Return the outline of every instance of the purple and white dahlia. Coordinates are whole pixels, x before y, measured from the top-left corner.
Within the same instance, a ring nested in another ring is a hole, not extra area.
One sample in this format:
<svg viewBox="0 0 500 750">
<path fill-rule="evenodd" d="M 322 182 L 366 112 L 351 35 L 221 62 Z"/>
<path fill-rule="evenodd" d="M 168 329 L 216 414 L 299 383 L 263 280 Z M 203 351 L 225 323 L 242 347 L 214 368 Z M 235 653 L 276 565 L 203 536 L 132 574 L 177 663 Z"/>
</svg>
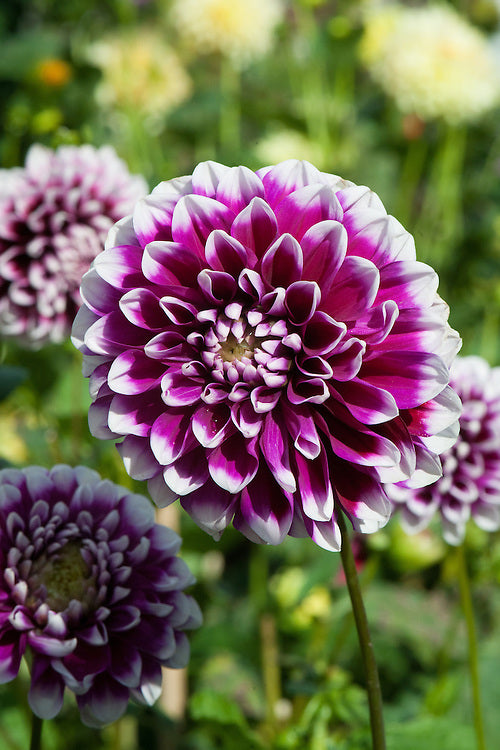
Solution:
<svg viewBox="0 0 500 750">
<path fill-rule="evenodd" d="M 147 705 L 155 701 L 161 690 L 161 666 L 183 667 L 189 659 L 189 647 L 184 630 L 198 626 L 202 618 L 196 602 L 182 590 L 194 581 L 186 565 L 176 556 L 181 539 L 171 530 L 155 523 L 152 503 L 142 496 L 133 494 L 84 467 L 55 466 L 50 471 L 39 467 L 0 470 L 0 683 L 16 678 L 23 655 L 27 657 L 31 670 L 30 705 L 37 717 L 52 718 L 61 710 L 65 686 L 75 693 L 83 723 L 96 727 L 113 721 L 124 713 L 130 696 Z"/>
<path fill-rule="evenodd" d="M 478 356 L 458 357 L 451 368 L 451 384 L 462 400 L 463 410 L 459 420 L 460 430 L 456 444 L 441 455 L 443 474 L 434 484 L 418 489 L 409 489 L 405 484 L 389 487 L 388 493 L 396 509 L 401 511 L 400 517 L 403 528 L 409 533 L 416 533 L 427 526 L 435 515 L 440 515 L 444 540 L 450 544 L 457 545 L 463 541 L 467 522 L 472 518 L 479 527 L 487 531 L 500 529 L 500 367 L 491 368 L 485 360 Z"/>
<path fill-rule="evenodd" d="M 60 343 L 69 335 L 72 323 L 81 301 L 79 290 L 81 280 L 96 255 L 102 250 L 108 230 L 113 224 L 131 211 L 136 200 L 146 194 L 146 185 L 142 177 L 130 175 L 125 164 L 110 146 L 96 149 L 91 146 L 62 146 L 55 151 L 35 144 L 29 149 L 24 167 L 0 171 L 0 336 L 15 338 L 24 346 L 37 347 L 50 342 Z"/>
<path fill-rule="evenodd" d="M 416 261 L 413 238 L 386 212 L 374 192 L 320 171 L 307 162 L 291 160 L 253 172 L 244 167 L 231 168 L 212 162 L 202 163 L 188 176 L 162 183 L 110 232 L 106 246 L 81 284 L 84 303 L 75 320 L 72 339 L 83 355 L 93 401 L 89 417 L 91 432 L 99 438 L 124 438 L 119 448 L 130 476 L 149 480 L 150 493 L 160 506 L 180 497 L 183 506 L 200 526 L 217 538 L 231 521 L 252 541 L 278 544 L 286 534 L 307 535 L 324 548 L 338 550 L 341 540 L 335 512 L 343 508 L 356 529 L 369 533 L 386 522 L 391 508 L 382 483 L 412 478 L 419 485 L 433 481 L 442 472 L 437 454 L 452 441 L 460 404 L 448 385 L 448 367 L 460 345 L 458 335 L 447 326 L 448 309 L 436 292 L 438 280 L 432 268 Z"/>
</svg>

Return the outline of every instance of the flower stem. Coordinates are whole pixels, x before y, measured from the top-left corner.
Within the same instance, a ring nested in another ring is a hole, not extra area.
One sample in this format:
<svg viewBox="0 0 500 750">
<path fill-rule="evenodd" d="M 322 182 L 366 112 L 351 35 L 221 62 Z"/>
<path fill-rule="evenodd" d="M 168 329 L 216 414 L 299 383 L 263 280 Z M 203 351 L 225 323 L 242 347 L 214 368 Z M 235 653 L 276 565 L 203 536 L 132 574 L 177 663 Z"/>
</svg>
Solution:
<svg viewBox="0 0 500 750">
<path fill-rule="evenodd" d="M 342 535 L 341 557 L 357 630 L 361 653 L 365 671 L 367 692 L 369 707 L 373 750 L 385 750 L 386 746 L 385 739 L 382 699 L 379 677 L 365 609 L 362 597 L 360 585 L 348 532 L 344 515 L 340 510 L 337 516 L 337 521 Z"/>
<path fill-rule="evenodd" d="M 32 712 L 31 735 L 30 746 L 30 750 L 41 750 L 41 740 L 43 720 L 37 716 Z"/>
<path fill-rule="evenodd" d="M 476 631 L 470 584 L 463 543 L 457 549 L 458 572 L 461 602 L 467 630 L 469 670 L 470 674 L 472 693 L 475 731 L 478 750 L 486 750 L 482 712 L 478 660 L 478 653 Z"/>
</svg>

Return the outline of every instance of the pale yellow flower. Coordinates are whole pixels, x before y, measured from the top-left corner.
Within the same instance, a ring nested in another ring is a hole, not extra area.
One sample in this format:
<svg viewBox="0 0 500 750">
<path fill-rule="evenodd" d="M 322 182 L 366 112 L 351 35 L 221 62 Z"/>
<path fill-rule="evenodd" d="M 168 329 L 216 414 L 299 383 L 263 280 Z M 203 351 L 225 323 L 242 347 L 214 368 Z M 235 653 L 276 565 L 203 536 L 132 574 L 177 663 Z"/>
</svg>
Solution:
<svg viewBox="0 0 500 750">
<path fill-rule="evenodd" d="M 393 5 L 368 14 L 360 50 L 361 56 L 374 78 L 404 113 L 413 112 L 424 120 L 440 118 L 454 125 L 475 121 L 500 102 L 500 78 L 497 60 L 485 36 L 451 8 L 443 5 L 409 8 Z"/>
<path fill-rule="evenodd" d="M 174 108 L 188 98 L 192 89 L 192 82 L 175 51 L 165 41 L 163 35 L 152 29 L 143 29 L 133 33 L 110 36 L 92 45 L 89 51 L 91 62 L 101 69 L 103 78 L 97 93 L 99 100 L 104 104 L 128 110 L 134 110 L 154 117 L 163 115 Z"/>
<path fill-rule="evenodd" d="M 211 53 L 219 53 L 230 58 L 235 65 L 243 66 L 253 59 L 264 56 L 272 47 L 274 31 L 283 14 L 282 0 L 174 0 L 170 17 L 181 37 L 200 54 Z"/>
<path fill-rule="evenodd" d="M 262 164 L 275 164 L 292 158 L 309 161 L 319 167 L 323 167 L 321 149 L 316 143 L 312 141 L 304 134 L 292 129 L 280 129 L 265 136 L 257 142 L 254 149 L 257 157 Z"/>
</svg>

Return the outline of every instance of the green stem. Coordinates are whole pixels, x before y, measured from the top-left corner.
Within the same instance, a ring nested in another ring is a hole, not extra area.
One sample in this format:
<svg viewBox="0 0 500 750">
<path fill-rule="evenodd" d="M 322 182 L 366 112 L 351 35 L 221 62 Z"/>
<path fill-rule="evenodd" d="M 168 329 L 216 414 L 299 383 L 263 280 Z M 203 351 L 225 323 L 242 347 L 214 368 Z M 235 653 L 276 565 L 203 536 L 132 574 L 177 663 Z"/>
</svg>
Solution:
<svg viewBox="0 0 500 750">
<path fill-rule="evenodd" d="M 30 750 L 41 750 L 41 740 L 43 720 L 37 716 L 33 712 L 32 716 L 31 733 Z"/>
<path fill-rule="evenodd" d="M 477 640 L 473 607 L 469 577 L 467 569 L 464 546 L 460 545 L 457 549 L 457 555 L 459 582 L 461 602 L 466 625 L 468 644 L 468 654 L 469 668 L 472 692 L 475 731 L 478 750 L 486 750 L 481 702 Z"/>
<path fill-rule="evenodd" d="M 342 535 L 341 557 L 351 602 L 365 671 L 367 692 L 369 707 L 373 750 L 385 750 L 386 746 L 385 739 L 382 699 L 379 677 L 373 647 L 354 557 L 344 516 L 341 510 L 336 517 Z"/>
</svg>

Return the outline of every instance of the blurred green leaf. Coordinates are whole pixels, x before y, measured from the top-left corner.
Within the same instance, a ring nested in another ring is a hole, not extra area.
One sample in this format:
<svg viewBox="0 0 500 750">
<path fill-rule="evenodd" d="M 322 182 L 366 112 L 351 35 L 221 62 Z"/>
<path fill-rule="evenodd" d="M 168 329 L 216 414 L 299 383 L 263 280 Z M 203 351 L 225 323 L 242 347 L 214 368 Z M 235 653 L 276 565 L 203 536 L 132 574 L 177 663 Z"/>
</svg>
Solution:
<svg viewBox="0 0 500 750">
<path fill-rule="evenodd" d="M 27 379 L 28 372 L 25 368 L 17 366 L 9 366 L 5 365 L 0 368 L 0 401 L 3 400 L 22 383 Z"/>
</svg>

